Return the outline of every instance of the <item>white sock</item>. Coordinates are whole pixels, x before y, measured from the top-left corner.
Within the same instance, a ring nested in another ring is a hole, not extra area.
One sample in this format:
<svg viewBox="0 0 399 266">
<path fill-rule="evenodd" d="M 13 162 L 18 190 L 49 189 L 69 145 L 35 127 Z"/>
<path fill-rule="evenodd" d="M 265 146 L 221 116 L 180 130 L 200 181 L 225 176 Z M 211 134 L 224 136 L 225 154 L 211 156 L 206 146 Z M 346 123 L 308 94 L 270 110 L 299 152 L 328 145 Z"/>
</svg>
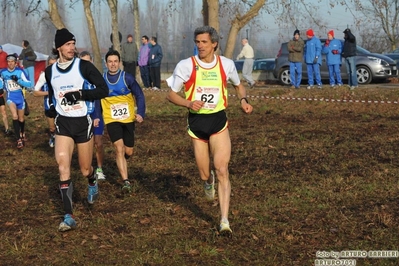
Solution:
<svg viewBox="0 0 399 266">
<path fill-rule="evenodd" d="M 229 224 L 229 222 L 227 218 L 222 218 L 221 221 L 221 223 L 224 223 Z"/>
</svg>

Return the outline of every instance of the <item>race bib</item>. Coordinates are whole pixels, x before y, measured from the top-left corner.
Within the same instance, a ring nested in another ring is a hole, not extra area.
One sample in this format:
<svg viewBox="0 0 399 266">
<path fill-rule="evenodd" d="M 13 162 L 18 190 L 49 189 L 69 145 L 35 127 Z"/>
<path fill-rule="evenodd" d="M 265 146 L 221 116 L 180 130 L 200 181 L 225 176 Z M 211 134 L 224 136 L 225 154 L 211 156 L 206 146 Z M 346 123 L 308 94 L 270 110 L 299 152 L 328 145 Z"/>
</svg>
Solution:
<svg viewBox="0 0 399 266">
<path fill-rule="evenodd" d="M 119 103 L 117 104 L 111 104 L 110 109 L 111 107 L 111 116 L 113 120 L 124 120 L 130 117 L 130 111 L 129 113 L 128 103 Z"/>
<path fill-rule="evenodd" d="M 60 92 L 57 97 L 57 102 L 59 102 L 62 110 L 66 113 L 68 113 L 83 109 L 85 105 L 85 102 L 83 101 L 78 101 L 74 103 L 68 103 L 67 99 L 63 96 L 66 92 Z M 74 90 L 71 90 L 67 92 L 73 91 Z M 77 88 L 76 90 L 78 90 Z"/>
<path fill-rule="evenodd" d="M 218 87 L 196 87 L 195 90 L 195 100 L 203 101 L 204 102 L 203 109 L 211 110 L 215 109 L 219 101 L 220 95 L 220 88 Z"/>
<path fill-rule="evenodd" d="M 22 89 L 20 85 L 16 82 L 13 80 L 7 80 L 7 87 L 10 92 L 13 91 L 20 90 Z"/>
</svg>

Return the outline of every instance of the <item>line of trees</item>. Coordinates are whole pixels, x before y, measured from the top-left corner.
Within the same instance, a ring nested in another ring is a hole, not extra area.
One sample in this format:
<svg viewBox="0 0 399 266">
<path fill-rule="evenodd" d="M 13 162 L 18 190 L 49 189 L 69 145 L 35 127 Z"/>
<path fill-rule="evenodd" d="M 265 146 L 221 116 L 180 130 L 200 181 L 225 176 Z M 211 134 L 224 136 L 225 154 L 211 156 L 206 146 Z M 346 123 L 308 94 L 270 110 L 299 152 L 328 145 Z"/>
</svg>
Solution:
<svg viewBox="0 0 399 266">
<path fill-rule="evenodd" d="M 55 30 L 66 27 L 76 34 L 78 26 L 85 39 L 77 41 L 79 47 L 84 43 L 93 54 L 96 66 L 102 70 L 101 55 L 111 45 L 118 50 L 120 46 L 119 31 L 123 36 L 124 42 L 128 33 L 133 33 L 137 46 L 140 45 L 141 35 L 156 36 L 164 51 L 166 62 L 175 62 L 192 54 L 194 44 L 193 39 L 193 29 L 204 24 L 210 25 L 219 30 L 221 36 L 220 53 L 230 58 L 234 58 L 241 48 L 240 41 L 249 30 L 250 43 L 256 48 L 257 56 L 274 56 L 280 42 L 288 40 L 296 28 L 305 29 L 311 27 L 316 31 L 324 32 L 328 30 L 325 15 L 318 12 L 319 5 L 328 3 L 331 9 L 340 6 L 346 7 L 348 16 L 353 16 L 353 31 L 358 33 L 361 45 L 375 52 L 381 52 L 395 49 L 398 41 L 398 29 L 399 1 L 395 0 L 321 0 L 313 1 L 311 6 L 307 0 L 282 0 L 278 1 L 256 0 L 204 0 L 200 3 L 194 0 L 148 0 L 144 3 L 137 0 L 27 0 L 3 0 L 0 5 L 2 13 L 0 17 L 1 29 L 0 42 L 20 43 L 24 39 L 28 39 L 36 50 L 47 53 L 52 49 Z M 274 38 L 262 33 L 268 30 L 268 25 L 263 25 L 261 17 L 273 17 L 281 30 Z M 114 38 L 110 44 L 110 33 Z"/>
</svg>

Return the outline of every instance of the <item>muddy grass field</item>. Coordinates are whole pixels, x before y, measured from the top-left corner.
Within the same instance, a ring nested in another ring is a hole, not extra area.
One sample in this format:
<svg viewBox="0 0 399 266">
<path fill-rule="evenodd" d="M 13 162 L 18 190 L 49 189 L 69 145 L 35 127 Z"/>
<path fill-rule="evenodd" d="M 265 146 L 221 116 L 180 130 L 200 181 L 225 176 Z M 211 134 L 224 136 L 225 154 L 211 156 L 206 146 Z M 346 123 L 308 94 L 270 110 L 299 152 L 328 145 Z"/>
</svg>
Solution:
<svg viewBox="0 0 399 266">
<path fill-rule="evenodd" d="M 147 116 L 143 124 L 136 125 L 135 155 L 129 160 L 129 176 L 134 182 L 134 192 L 128 196 L 121 195 L 121 181 L 116 167 L 112 145 L 105 133 L 105 160 L 104 169 L 107 179 L 100 183 L 100 198 L 92 207 L 87 204 L 87 181 L 80 175 L 76 154 L 73 158 L 74 206 L 78 225 L 75 230 L 62 233 L 56 231 L 63 215 L 58 185 L 58 171 L 53 152 L 49 146 L 41 99 L 28 95 L 31 111 L 26 124 L 27 144 L 22 151 L 17 150 L 13 137 L 2 135 L 0 145 L 0 265 L 326 265 L 333 251 L 348 256 L 346 263 L 360 265 L 399 265 L 399 231 L 399 88 L 361 87 L 352 93 L 346 88 L 314 90 L 291 90 L 278 86 L 268 87 L 260 86 L 248 92 L 255 111 L 249 116 L 240 111 L 237 97 L 232 89 L 228 111 L 232 148 L 230 171 L 232 190 L 230 221 L 233 232 L 233 238 L 218 237 L 216 228 L 219 222 L 219 208 L 217 200 L 211 203 L 205 201 L 202 186 L 195 163 L 190 140 L 186 132 L 186 110 L 172 105 L 165 100 L 166 89 L 159 92 L 145 91 L 147 103 Z M 387 254 L 394 258 L 374 258 L 372 251 L 395 251 Z M 367 256 L 360 259 L 342 251 L 365 251 Z"/>
</svg>

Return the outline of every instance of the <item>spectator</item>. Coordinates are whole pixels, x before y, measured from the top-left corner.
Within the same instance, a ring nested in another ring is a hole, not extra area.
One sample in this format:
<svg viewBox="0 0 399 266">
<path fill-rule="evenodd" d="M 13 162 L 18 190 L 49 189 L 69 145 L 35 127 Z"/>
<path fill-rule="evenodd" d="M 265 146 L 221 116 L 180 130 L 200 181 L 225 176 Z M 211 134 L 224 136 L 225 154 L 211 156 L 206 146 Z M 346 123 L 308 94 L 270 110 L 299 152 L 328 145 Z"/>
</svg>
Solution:
<svg viewBox="0 0 399 266">
<path fill-rule="evenodd" d="M 342 83 L 341 74 L 340 70 L 341 62 L 341 56 L 342 46 L 341 41 L 334 38 L 334 30 L 330 30 L 327 35 L 327 39 L 324 46 L 323 45 L 322 53 L 326 55 L 326 59 L 328 67 L 329 74 L 330 86 L 333 88 L 336 84 L 341 87 Z M 336 79 L 337 82 L 335 82 L 335 77 Z"/>
<path fill-rule="evenodd" d="M 159 90 L 161 86 L 161 76 L 160 71 L 161 63 L 163 56 L 162 50 L 161 46 L 157 44 L 157 38 L 153 36 L 150 40 L 151 45 L 150 52 L 149 64 L 150 72 L 150 76 L 152 84 L 152 89 L 157 90 Z"/>
<path fill-rule="evenodd" d="M 4 125 L 4 132 L 6 135 L 10 135 L 11 133 L 8 122 L 7 114 L 5 106 L 5 102 L 4 93 L 1 93 L 0 96 L 0 111 L 2 116 L 2 120 Z M 7 58 L 6 60 L 8 54 L 4 51 L 3 50 L 1 44 L 0 46 L 0 71 L 6 68 L 7 68 Z M 3 83 L 1 79 L 0 80 L 0 84 L 2 84 L 2 86 L 0 86 L 0 90 L 3 86 Z"/>
<path fill-rule="evenodd" d="M 7 59 L 6 59 L 8 54 L 4 51 L 1 45 L 0 46 L 0 70 L 4 69 L 8 67 L 7 63 Z"/>
<path fill-rule="evenodd" d="M 141 37 L 142 45 L 140 48 L 138 63 L 140 70 L 141 77 L 143 84 L 145 88 L 150 88 L 149 68 L 148 64 L 150 48 L 149 45 L 149 40 L 148 36 L 145 35 Z"/>
<path fill-rule="evenodd" d="M 252 75 L 254 60 L 254 52 L 253 48 L 249 45 L 248 41 L 245 37 L 241 42 L 243 46 L 243 47 L 240 53 L 237 57 L 237 61 L 238 60 L 242 57 L 244 57 L 244 60 L 242 72 L 243 77 L 247 82 L 251 89 L 255 86 L 255 82 L 253 79 Z"/>
<path fill-rule="evenodd" d="M 294 32 L 293 39 L 288 42 L 288 46 L 289 56 L 288 56 L 290 64 L 290 70 L 291 88 L 294 88 L 299 89 L 302 77 L 302 62 L 303 58 L 304 42 L 300 36 L 300 32 L 297 28 Z"/>
<path fill-rule="evenodd" d="M 307 66 L 308 76 L 308 80 L 309 86 L 308 84 L 307 90 L 313 88 L 314 82 L 314 78 L 319 89 L 323 88 L 322 87 L 320 71 L 320 67 L 322 63 L 321 58 L 321 43 L 319 39 L 315 37 L 312 29 L 310 29 L 306 32 L 308 40 L 305 46 L 305 51 L 304 49 L 305 57 L 305 62 Z"/>
<path fill-rule="evenodd" d="M 344 34 L 344 43 L 343 48 L 342 55 L 345 59 L 348 77 L 348 85 L 350 86 L 350 90 L 354 90 L 358 85 L 357 75 L 356 64 L 356 37 L 354 36 L 349 28 L 348 28 L 343 32 Z"/>
<path fill-rule="evenodd" d="M 27 40 L 23 40 L 22 45 L 23 48 L 20 55 L 19 54 L 19 59 L 22 60 L 22 66 L 26 71 L 28 75 L 28 77 L 31 83 L 31 85 L 27 87 L 33 88 L 35 84 L 34 75 L 34 71 L 35 61 L 37 57 L 34 51 Z"/>
<path fill-rule="evenodd" d="M 122 46 L 122 51 L 121 55 L 124 68 L 124 71 L 131 74 L 134 78 L 136 75 L 136 67 L 138 55 L 137 45 L 133 42 L 133 37 L 130 33 L 127 37 L 127 42 L 125 42 Z"/>
</svg>

